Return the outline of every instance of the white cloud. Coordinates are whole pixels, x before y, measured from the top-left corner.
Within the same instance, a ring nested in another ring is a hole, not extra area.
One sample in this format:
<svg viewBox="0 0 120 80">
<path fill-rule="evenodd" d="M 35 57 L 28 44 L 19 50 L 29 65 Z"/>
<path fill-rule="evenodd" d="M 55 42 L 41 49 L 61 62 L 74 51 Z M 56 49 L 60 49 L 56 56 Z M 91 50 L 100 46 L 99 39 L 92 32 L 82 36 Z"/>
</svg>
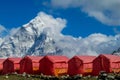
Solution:
<svg viewBox="0 0 120 80">
<path fill-rule="evenodd" d="M 81 5 L 80 0 L 64 0 L 66 1 L 62 0 L 51 0 L 51 3 L 53 7 L 60 7 L 64 8 L 73 7 L 77 7 Z"/>
<path fill-rule="evenodd" d="M 1 32 L 6 31 L 6 28 L 4 26 L 0 25 L 0 33 L 3 33 Z"/>
<path fill-rule="evenodd" d="M 39 16 L 42 22 L 43 22 L 44 27 L 45 27 L 49 29 L 49 32 L 51 28 L 51 34 L 60 34 L 64 27 L 66 26 L 66 20 L 61 18 L 54 18 L 54 17 L 43 12 L 40 12 L 38 15 L 39 15 Z M 47 29 L 46 30 L 47 30 Z M 48 31 L 47 31 L 48 32 Z"/>
<path fill-rule="evenodd" d="M 0 46 L 3 41 L 3 34 L 6 30 L 7 31 L 5 27 L 1 25 L 0 26 Z"/>
<path fill-rule="evenodd" d="M 114 40 L 115 38 L 116 37 L 108 36 L 98 33 L 93 33 L 95 34 L 92 34 L 89 36 L 85 38 L 76 38 L 69 36 L 65 36 L 59 40 L 56 44 L 61 48 L 63 49 L 63 51 L 64 55 L 71 56 L 69 57 L 76 55 L 76 54 L 87 55 L 97 55 L 101 53 L 112 53 L 112 51 L 116 49 L 115 47 L 114 49 L 115 45 L 114 47 L 112 45 L 114 45 L 109 43 L 113 42 L 111 43 L 115 43 L 117 42 Z M 103 45 L 107 45 L 110 44 L 110 46 L 105 46 Z M 118 46 L 116 43 L 117 48 L 118 48 Z M 102 44 L 103 46 L 100 45 Z M 111 49 L 110 47 L 111 46 Z"/>
<path fill-rule="evenodd" d="M 85 12 L 90 16 L 95 18 L 101 22 L 108 25 L 112 25 L 119 26 L 120 24 L 120 9 L 119 11 L 120 4 L 120 0 L 65 0 L 67 1 L 61 0 L 51 0 L 51 3 L 53 7 L 62 8 L 74 8 L 78 7 L 79 8 L 84 12 Z"/>
<path fill-rule="evenodd" d="M 120 39 L 120 35 L 113 36 L 109 36 L 99 33 L 94 33 L 85 38 L 79 37 L 81 38 L 75 38 L 71 36 L 67 36 L 62 34 L 61 32 L 66 26 L 66 20 L 61 18 L 54 18 L 54 17 L 43 12 L 40 12 L 38 15 L 40 16 L 40 20 L 42 21 L 45 28 L 42 30 L 45 31 L 47 34 L 48 32 L 49 37 L 53 38 L 54 39 L 56 43 L 54 44 L 63 50 L 63 54 L 71 57 L 72 56 L 78 54 L 86 55 L 84 54 L 91 55 L 97 55 L 101 53 L 112 53 L 112 52 L 120 47 L 119 45 L 120 45 L 119 41 Z"/>
<path fill-rule="evenodd" d="M 70 57 L 71 57 L 77 54 L 84 55 L 98 55 L 102 53 L 111 53 L 115 50 L 117 50 L 120 46 L 120 42 L 119 44 L 120 39 L 120 35 L 112 36 L 107 36 L 103 34 L 97 33 L 93 33 L 95 34 L 92 34 L 85 38 L 76 38 L 69 36 L 64 36 L 63 38 L 59 39 L 59 41 L 55 44 L 58 46 L 63 50 L 64 55 L 66 55 Z"/>
<path fill-rule="evenodd" d="M 119 41 L 120 39 L 120 35 L 113 36 L 109 36 L 99 33 L 94 33 L 85 38 L 80 37 L 78 38 L 73 37 L 69 35 L 69 37 L 67 34 L 67 36 L 61 33 L 61 31 L 65 28 L 66 24 L 66 20 L 64 19 L 59 18 L 55 18 L 52 16 L 44 13 L 40 13 L 40 16 L 39 14 L 41 21 L 45 22 L 44 23 L 44 27 L 46 27 L 42 30 L 44 31 L 48 34 L 50 38 L 51 38 L 56 41 L 55 45 L 60 48 L 60 49 L 64 51 L 62 52 L 63 54 L 68 56 L 71 57 L 77 54 L 86 55 L 97 55 L 101 53 L 112 53 L 112 52 L 120 47 L 119 45 L 120 45 Z"/>
</svg>

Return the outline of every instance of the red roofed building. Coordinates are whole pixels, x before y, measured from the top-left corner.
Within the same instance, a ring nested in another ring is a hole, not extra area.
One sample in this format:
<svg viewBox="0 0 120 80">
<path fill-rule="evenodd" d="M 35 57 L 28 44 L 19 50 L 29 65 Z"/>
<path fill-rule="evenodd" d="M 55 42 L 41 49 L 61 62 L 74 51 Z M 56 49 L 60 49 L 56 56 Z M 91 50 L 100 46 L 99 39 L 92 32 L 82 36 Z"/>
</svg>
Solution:
<svg viewBox="0 0 120 80">
<path fill-rule="evenodd" d="M 25 73 L 32 74 L 39 74 L 40 73 L 39 68 L 40 62 L 39 64 L 40 60 L 44 57 L 38 56 L 26 56 L 21 60 L 20 65 L 20 73 L 27 72 Z"/>
<path fill-rule="evenodd" d="M 20 66 L 20 62 L 21 58 L 8 58 L 4 61 L 3 66 L 3 74 L 13 73 L 14 72 L 18 72 L 19 74 Z"/>
<path fill-rule="evenodd" d="M 68 67 L 68 63 L 66 62 L 68 62 L 68 58 L 65 56 L 45 56 L 42 60 L 41 58 L 40 65 L 40 69 L 41 73 L 43 73 L 45 75 L 60 76 L 66 74 L 67 74 Z"/>
<path fill-rule="evenodd" d="M 71 76 L 77 75 L 78 74 L 87 75 L 92 73 L 93 66 L 92 68 L 93 60 L 97 57 L 93 56 L 75 56 L 69 60 L 68 63 L 68 74 Z"/>
<path fill-rule="evenodd" d="M 98 56 L 93 62 L 93 75 L 98 75 L 100 71 L 106 71 L 107 73 L 114 72 L 120 72 L 120 56 L 113 55 L 107 54 L 102 54 Z"/>
<path fill-rule="evenodd" d="M 6 60 L 4 59 L 0 59 L 0 74 L 2 74 L 3 68 L 3 62 Z"/>
</svg>

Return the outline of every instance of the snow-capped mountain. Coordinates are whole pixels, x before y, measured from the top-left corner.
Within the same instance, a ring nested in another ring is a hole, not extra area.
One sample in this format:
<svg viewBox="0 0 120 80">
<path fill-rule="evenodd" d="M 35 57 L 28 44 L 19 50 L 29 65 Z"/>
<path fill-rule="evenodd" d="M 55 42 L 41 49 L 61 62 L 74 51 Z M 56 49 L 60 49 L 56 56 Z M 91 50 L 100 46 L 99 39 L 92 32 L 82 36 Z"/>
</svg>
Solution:
<svg viewBox="0 0 120 80">
<path fill-rule="evenodd" d="M 5 39 L 0 38 L 0 57 L 16 56 L 35 55 L 44 55 L 48 54 L 55 55 L 53 54 L 61 55 L 65 55 L 69 57 L 71 57 L 77 54 L 86 55 L 97 55 L 101 53 L 111 53 L 115 50 L 117 50 L 120 46 L 120 35 L 112 36 L 107 36 L 103 34 L 97 33 L 92 34 L 85 38 L 79 37 L 80 38 L 71 37 L 73 36 L 64 35 L 60 32 L 65 28 L 66 24 L 66 20 L 64 19 L 59 18 L 55 18 L 43 12 L 40 12 L 36 17 L 26 24 L 21 27 L 14 29 L 11 30 L 10 34 L 5 37 L 3 38 Z"/>
<path fill-rule="evenodd" d="M 65 23 L 65 20 L 62 20 L 58 18 L 54 19 L 53 18 L 52 16 L 49 16 L 42 12 L 40 13 L 39 13 L 37 17 L 36 17 L 27 24 L 24 25 L 18 29 L 11 35 L 6 37 L 4 41 L 0 40 L 1 43 L 0 48 L 0 57 L 11 56 L 23 56 L 27 54 L 34 55 L 40 55 L 44 53 L 56 53 L 57 49 L 58 48 L 54 45 L 54 41 L 53 39 L 55 36 L 53 32 L 52 34 L 52 30 L 55 30 L 51 28 L 57 27 L 55 26 L 58 25 L 61 27 L 65 26 L 58 23 Z M 57 30 L 56 31 L 58 34 Z M 50 36 L 51 35 L 53 36 Z"/>
</svg>

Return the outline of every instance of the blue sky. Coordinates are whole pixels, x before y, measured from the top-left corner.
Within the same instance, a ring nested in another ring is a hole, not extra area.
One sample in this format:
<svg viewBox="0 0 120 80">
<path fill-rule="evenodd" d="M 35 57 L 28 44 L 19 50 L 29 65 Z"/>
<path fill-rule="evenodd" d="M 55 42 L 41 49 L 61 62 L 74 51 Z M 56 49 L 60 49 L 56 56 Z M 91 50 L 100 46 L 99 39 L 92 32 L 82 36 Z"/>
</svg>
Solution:
<svg viewBox="0 0 120 80">
<path fill-rule="evenodd" d="M 103 10 L 95 9 L 94 8 L 94 12 L 97 11 L 103 13 L 103 16 L 105 17 L 99 17 L 99 15 L 93 14 L 92 9 L 90 8 L 89 11 L 87 6 L 91 3 L 88 0 L 88 4 L 86 7 L 87 1 L 86 4 L 85 4 L 81 2 L 83 4 L 78 4 L 79 0 L 74 0 L 74 2 L 72 3 L 73 0 L 66 0 L 65 4 L 64 1 L 64 0 L 44 0 L 1 0 L 0 3 L 0 24 L 4 26 L 7 29 L 12 29 L 13 27 L 17 27 L 22 26 L 22 25 L 27 23 L 32 19 L 41 11 L 42 11 L 55 17 L 59 17 L 63 18 L 67 20 L 67 24 L 66 28 L 61 32 L 66 35 L 71 35 L 75 37 L 80 37 L 78 36 L 86 37 L 91 34 L 96 33 L 100 33 L 108 35 L 114 35 L 118 33 L 119 33 L 119 22 L 115 22 L 116 20 L 119 21 L 119 14 L 117 18 L 117 16 L 112 16 L 119 12 L 115 11 L 117 13 L 113 13 L 113 10 L 111 6 L 112 5 L 108 5 L 109 8 L 110 6 L 110 9 L 105 7 L 103 7 L 107 10 L 101 9 Z M 111 3 L 108 3 L 111 4 L 113 0 L 110 0 Z M 99 5 L 97 6 L 101 8 L 101 5 Z M 117 3 L 117 0 L 114 1 Z M 90 7 L 94 7 L 95 6 L 90 6 Z M 95 0 L 91 0 L 93 1 Z M 106 1 L 108 0 L 105 0 Z M 56 2 L 57 1 L 59 2 Z M 99 4 L 99 1 L 98 2 Z"/>
</svg>

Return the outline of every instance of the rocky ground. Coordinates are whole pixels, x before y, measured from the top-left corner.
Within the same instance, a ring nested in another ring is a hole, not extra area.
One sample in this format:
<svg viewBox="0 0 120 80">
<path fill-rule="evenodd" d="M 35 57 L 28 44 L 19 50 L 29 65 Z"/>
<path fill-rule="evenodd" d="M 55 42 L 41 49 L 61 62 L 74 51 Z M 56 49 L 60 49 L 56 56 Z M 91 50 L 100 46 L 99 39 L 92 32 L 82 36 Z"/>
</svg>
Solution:
<svg viewBox="0 0 120 80">
<path fill-rule="evenodd" d="M 88 75 L 90 76 L 83 76 L 85 77 L 78 75 L 71 77 L 69 75 L 58 77 L 50 76 L 40 75 L 36 75 L 22 74 L 12 74 L 0 75 L 0 80 L 120 80 L 120 74 L 112 74 L 114 73 L 110 74 L 107 74 L 103 72 L 102 73 L 101 72 L 99 76 L 93 76 L 95 77 Z"/>
</svg>

